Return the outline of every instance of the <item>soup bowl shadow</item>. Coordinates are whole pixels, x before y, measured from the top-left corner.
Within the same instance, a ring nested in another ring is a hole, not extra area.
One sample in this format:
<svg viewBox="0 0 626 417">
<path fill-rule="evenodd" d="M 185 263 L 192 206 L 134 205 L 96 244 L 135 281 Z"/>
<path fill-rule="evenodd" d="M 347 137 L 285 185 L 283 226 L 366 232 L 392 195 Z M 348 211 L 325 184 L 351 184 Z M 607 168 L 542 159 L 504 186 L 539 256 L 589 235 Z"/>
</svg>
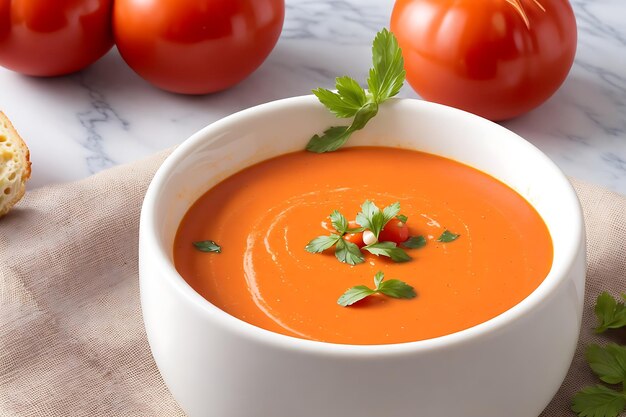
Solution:
<svg viewBox="0 0 626 417">
<path fill-rule="evenodd" d="M 383 345 L 342 345 L 295 338 L 267 331 L 230 316 L 197 294 L 178 273 L 173 264 L 173 242 L 178 226 L 189 207 L 209 188 L 243 168 L 281 154 L 302 149 L 312 135 L 340 123 L 310 95 L 271 102 L 231 115 L 200 130 L 177 148 L 158 170 L 147 192 L 141 214 L 139 252 L 141 305 L 148 339 L 156 364 L 173 396 L 190 417 L 212 416 L 219 417 L 416 417 L 537 417 L 556 393 L 571 363 L 580 330 L 584 292 L 585 266 L 585 241 L 582 214 L 575 192 L 561 171 L 537 148 L 505 128 L 474 115 L 448 107 L 419 100 L 395 99 L 385 104 L 364 130 L 354 133 L 348 146 L 369 145 L 408 148 L 444 156 L 484 171 L 514 189 L 530 203 L 544 219 L 553 240 L 554 256 L 551 270 L 540 286 L 520 303 L 491 320 L 454 334 L 415 342 Z"/>
</svg>

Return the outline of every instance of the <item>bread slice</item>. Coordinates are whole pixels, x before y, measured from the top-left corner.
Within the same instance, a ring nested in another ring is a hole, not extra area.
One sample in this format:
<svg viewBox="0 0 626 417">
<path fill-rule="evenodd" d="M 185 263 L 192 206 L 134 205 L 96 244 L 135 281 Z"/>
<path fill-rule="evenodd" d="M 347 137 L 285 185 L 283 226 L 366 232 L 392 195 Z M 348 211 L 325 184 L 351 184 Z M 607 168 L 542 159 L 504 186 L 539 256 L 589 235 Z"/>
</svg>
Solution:
<svg viewBox="0 0 626 417">
<path fill-rule="evenodd" d="M 24 195 L 26 182 L 30 177 L 31 171 L 31 167 L 29 150 L 27 146 L 18 134 L 9 120 L 4 113 L 0 112 L 0 216 L 6 214 L 20 199 Z"/>
</svg>

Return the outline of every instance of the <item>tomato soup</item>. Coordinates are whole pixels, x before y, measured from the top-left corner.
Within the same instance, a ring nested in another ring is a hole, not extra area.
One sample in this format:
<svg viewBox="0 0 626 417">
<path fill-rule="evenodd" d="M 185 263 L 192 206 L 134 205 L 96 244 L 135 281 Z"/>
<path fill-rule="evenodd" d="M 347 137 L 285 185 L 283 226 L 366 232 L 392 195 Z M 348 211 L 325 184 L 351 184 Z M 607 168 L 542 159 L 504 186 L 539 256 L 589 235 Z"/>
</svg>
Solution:
<svg viewBox="0 0 626 417">
<path fill-rule="evenodd" d="M 319 341 L 348 344 L 384 344 L 417 341 L 453 333 L 489 320 L 516 305 L 538 287 L 551 268 L 553 252 L 551 237 L 543 220 L 527 201 L 503 183 L 475 169 L 448 159 L 420 152 L 391 148 L 355 147 L 324 154 L 297 152 L 280 156 L 249 167 L 219 183 L 200 198 L 189 210 L 182 221 L 175 239 L 174 258 L 176 268 L 189 285 L 214 305 L 243 321 L 277 333 Z M 317 236 L 328 235 L 329 214 L 336 209 L 353 221 L 364 200 L 371 200 L 380 208 L 399 201 L 411 235 L 425 237 L 427 244 L 419 249 L 406 249 L 412 260 L 400 263 L 364 252 L 365 262 L 352 266 L 338 261 L 332 249 L 316 254 L 305 251 L 306 244 Z M 347 307 L 338 304 L 337 299 L 349 288 L 359 285 L 374 287 L 373 276 L 383 270 L 386 279 L 398 279 L 412 286 L 418 295 L 411 299 L 398 299 L 376 294 Z M 221 246 L 221 254 L 197 251 L 192 242 L 212 240 Z M 446 244 L 436 240 L 446 229 L 461 236 Z"/>
</svg>

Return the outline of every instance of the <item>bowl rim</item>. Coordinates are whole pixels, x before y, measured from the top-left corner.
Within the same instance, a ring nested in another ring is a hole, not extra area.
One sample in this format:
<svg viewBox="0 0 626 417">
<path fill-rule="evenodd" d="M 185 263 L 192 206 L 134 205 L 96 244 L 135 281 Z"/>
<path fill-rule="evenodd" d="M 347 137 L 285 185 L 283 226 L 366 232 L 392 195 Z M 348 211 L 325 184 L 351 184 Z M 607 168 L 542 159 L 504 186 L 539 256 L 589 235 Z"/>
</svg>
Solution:
<svg viewBox="0 0 626 417">
<path fill-rule="evenodd" d="M 389 344 L 343 344 L 305 339 L 273 332 L 249 323 L 227 313 L 211 303 L 194 290 L 177 271 L 157 233 L 155 210 L 160 192 L 167 178 L 183 160 L 225 124 L 229 124 L 262 112 L 272 112 L 293 105 L 320 105 L 314 95 L 304 95 L 277 100 L 257 105 L 237 112 L 220 119 L 202 128 L 176 147 L 157 170 L 148 187 L 141 210 L 139 252 L 139 263 L 142 264 L 142 253 L 151 253 L 150 262 L 155 263 L 171 289 L 177 292 L 196 312 L 223 329 L 253 342 L 280 349 L 296 349 L 310 354 L 365 357 L 382 355 L 403 355 L 461 345 L 493 332 L 519 319 L 549 298 L 573 268 L 578 257 L 584 256 L 585 235 L 582 209 L 574 188 L 560 168 L 538 148 L 515 133 L 495 123 L 474 114 L 444 105 L 411 98 L 393 98 L 395 102 L 406 101 L 418 103 L 424 106 L 435 106 L 449 112 L 456 112 L 463 117 L 479 119 L 484 123 L 495 125 L 514 136 L 551 170 L 567 199 L 560 199 L 563 206 L 572 208 L 573 221 L 571 225 L 575 239 L 566 243 L 566 258 L 559 269 L 555 270 L 554 261 L 547 276 L 535 290 L 517 304 L 495 317 L 463 330 L 429 339 Z"/>
</svg>

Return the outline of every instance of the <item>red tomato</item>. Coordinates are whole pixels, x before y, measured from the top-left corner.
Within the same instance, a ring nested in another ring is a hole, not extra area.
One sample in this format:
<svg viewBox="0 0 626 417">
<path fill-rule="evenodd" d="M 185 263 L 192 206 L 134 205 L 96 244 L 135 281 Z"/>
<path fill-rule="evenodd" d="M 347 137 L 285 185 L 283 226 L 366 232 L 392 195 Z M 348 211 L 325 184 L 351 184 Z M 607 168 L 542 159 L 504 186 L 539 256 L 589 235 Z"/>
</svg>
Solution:
<svg viewBox="0 0 626 417">
<path fill-rule="evenodd" d="M 29 75 L 40 76 L 54 76 L 66 74 L 79 70 L 93 63 L 108 51 L 113 45 L 111 22 L 112 0 L 0 0 L 0 65 L 12 70 Z"/>
<path fill-rule="evenodd" d="M 366 245 L 364 243 L 363 240 L 363 234 L 361 233 L 348 233 L 343 236 L 343 240 L 353 243 L 359 247 L 360 248 Z"/>
<path fill-rule="evenodd" d="M 424 99 L 460 108 L 493 120 L 509 119 L 533 109 L 549 98 L 564 81 L 573 63 L 576 48 L 577 36 L 575 17 L 568 0 L 397 0 L 392 13 L 391 28 L 403 51 L 408 82 Z"/>
<path fill-rule="evenodd" d="M 343 236 L 344 240 L 348 241 L 355 244 L 360 247 L 364 247 L 363 236 L 362 232 L 357 233 L 347 233 Z M 321 224 L 322 228 L 332 233 L 337 233 L 337 232 L 332 225 L 330 221 L 324 220 Z M 354 229 L 362 227 L 355 221 L 352 220 L 348 222 L 348 228 Z"/>
<path fill-rule="evenodd" d="M 363 239 L 363 232 L 359 232 L 357 233 L 347 233 L 343 236 L 344 240 L 348 241 L 355 244 L 360 248 L 366 245 L 364 244 Z M 352 229 L 360 228 L 361 226 L 355 221 L 350 221 L 348 222 L 348 226 L 351 230 Z"/>
<path fill-rule="evenodd" d="M 189 94 L 202 94 L 214 92 L 230 87 L 247 77 L 265 60 L 275 45 L 281 32 L 284 16 L 284 0 L 116 0 L 114 4 L 113 27 L 116 44 L 124 60 L 142 77 L 157 87 L 173 92 Z"/>
<path fill-rule="evenodd" d="M 381 231 L 379 235 L 379 241 L 391 241 L 399 244 L 406 241 L 409 237 L 409 232 L 408 228 L 406 224 L 396 219 L 390 220 Z"/>
</svg>

